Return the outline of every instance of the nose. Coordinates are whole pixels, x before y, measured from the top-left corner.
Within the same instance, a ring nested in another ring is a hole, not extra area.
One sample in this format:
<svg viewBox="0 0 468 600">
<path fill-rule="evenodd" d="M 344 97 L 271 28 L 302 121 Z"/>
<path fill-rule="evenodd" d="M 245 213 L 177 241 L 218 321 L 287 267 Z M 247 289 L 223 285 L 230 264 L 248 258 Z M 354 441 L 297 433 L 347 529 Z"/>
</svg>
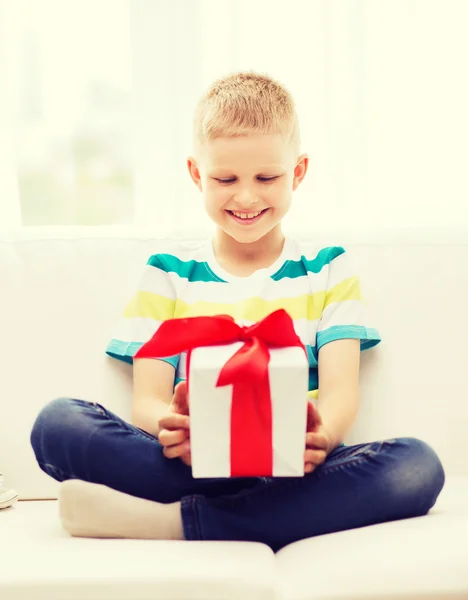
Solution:
<svg viewBox="0 0 468 600">
<path fill-rule="evenodd" d="M 244 207 L 250 207 L 255 204 L 259 201 L 254 191 L 246 187 L 244 187 L 236 192 L 235 197 L 234 195 L 234 200 L 239 206 Z"/>
</svg>

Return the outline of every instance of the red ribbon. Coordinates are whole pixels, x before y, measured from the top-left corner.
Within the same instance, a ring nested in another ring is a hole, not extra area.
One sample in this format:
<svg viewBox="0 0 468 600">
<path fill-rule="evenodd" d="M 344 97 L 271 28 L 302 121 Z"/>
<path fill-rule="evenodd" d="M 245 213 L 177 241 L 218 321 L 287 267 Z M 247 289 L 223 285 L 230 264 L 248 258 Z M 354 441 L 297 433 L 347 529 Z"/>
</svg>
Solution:
<svg viewBox="0 0 468 600">
<path fill-rule="evenodd" d="M 271 476 L 273 471 L 272 412 L 268 367 L 270 356 L 268 347 L 302 347 L 305 353 L 305 348 L 296 333 L 291 318 L 285 310 L 281 309 L 272 313 L 259 322 L 247 327 L 237 325 L 232 317 L 226 315 L 172 319 L 163 322 L 153 337 L 137 351 L 134 358 L 154 358 L 171 356 L 187 350 L 187 385 L 190 366 L 191 351 L 197 347 L 244 342 L 243 346 L 228 360 L 220 372 L 216 387 L 233 385 L 233 394 L 231 406 L 231 476 Z"/>
</svg>

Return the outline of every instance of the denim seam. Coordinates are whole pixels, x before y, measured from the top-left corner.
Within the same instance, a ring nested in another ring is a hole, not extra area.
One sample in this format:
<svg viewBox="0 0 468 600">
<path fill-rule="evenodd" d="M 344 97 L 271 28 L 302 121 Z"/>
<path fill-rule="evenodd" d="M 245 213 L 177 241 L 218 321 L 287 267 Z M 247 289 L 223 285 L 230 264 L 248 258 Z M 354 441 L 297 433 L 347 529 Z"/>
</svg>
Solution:
<svg viewBox="0 0 468 600">
<path fill-rule="evenodd" d="M 204 497 L 200 495 L 192 495 L 181 499 L 181 508 L 183 527 L 186 540 L 199 540 L 203 539 L 201 529 L 201 523 L 199 517 L 197 503 L 198 500 L 204 500 Z"/>
<path fill-rule="evenodd" d="M 202 541 L 206 537 L 203 532 L 203 524 L 200 516 L 199 505 L 200 502 L 207 501 L 202 495 L 194 495 L 192 498 L 192 504 L 191 504 L 194 516 L 194 520 L 196 531 L 197 539 Z"/>
<path fill-rule="evenodd" d="M 136 430 L 128 428 L 125 428 L 128 432 L 140 437 L 142 437 L 158 444 L 161 444 L 158 438 L 138 429 Z"/>
<path fill-rule="evenodd" d="M 188 498 L 181 498 L 181 509 L 180 507 L 182 521 L 183 535 L 185 540 L 193 540 L 193 532 L 192 534 L 193 527 L 192 522 L 193 520 L 190 509 L 189 505 L 190 499 Z"/>
</svg>

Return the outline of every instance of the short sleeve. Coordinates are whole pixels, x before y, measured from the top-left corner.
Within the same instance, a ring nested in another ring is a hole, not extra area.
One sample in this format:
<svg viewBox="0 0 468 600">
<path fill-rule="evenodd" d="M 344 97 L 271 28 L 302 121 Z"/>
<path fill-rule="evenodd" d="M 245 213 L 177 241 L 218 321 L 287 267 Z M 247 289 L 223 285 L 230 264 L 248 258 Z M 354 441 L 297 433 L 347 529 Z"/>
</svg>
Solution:
<svg viewBox="0 0 468 600">
<path fill-rule="evenodd" d="M 137 351 L 153 336 L 164 321 L 174 317 L 176 298 L 175 288 L 165 267 L 161 255 L 156 254 L 150 257 L 139 281 L 133 296 L 128 303 L 108 345 L 105 352 L 110 356 L 133 365 L 133 358 Z M 172 364 L 176 369 L 179 361 L 179 355 L 159 359 Z"/>
<path fill-rule="evenodd" d="M 328 276 L 327 285 L 322 313 L 317 330 L 316 346 L 318 352 L 323 345 L 339 339 L 359 339 L 361 351 L 374 347 L 382 340 L 376 328 L 369 321 L 367 308 L 361 293 L 360 277 L 355 270 L 348 252 L 343 247 L 334 247 L 328 267 Z"/>
</svg>

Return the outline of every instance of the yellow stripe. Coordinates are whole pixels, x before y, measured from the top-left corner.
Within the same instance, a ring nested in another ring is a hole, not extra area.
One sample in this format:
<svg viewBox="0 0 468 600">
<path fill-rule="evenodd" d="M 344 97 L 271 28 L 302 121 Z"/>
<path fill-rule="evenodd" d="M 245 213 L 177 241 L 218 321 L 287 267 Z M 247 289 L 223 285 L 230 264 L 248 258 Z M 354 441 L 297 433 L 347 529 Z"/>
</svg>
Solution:
<svg viewBox="0 0 468 600">
<path fill-rule="evenodd" d="M 347 279 L 330 289 L 326 295 L 325 303 L 323 307 L 324 310 L 331 303 L 349 300 L 362 300 L 361 296 L 360 281 L 358 277 L 354 276 Z"/>
<path fill-rule="evenodd" d="M 333 302 L 361 299 L 358 277 L 352 277 L 338 284 L 327 293 L 322 291 L 311 294 L 306 294 L 293 298 L 282 298 L 274 300 L 265 300 L 259 297 L 249 298 L 241 302 L 231 304 L 225 303 L 215 303 L 200 301 L 189 305 L 181 300 L 177 300 L 174 314 L 175 318 L 198 316 L 211 316 L 221 314 L 227 314 L 237 320 L 244 320 L 256 322 L 262 319 L 272 312 L 281 308 L 285 309 L 293 320 L 306 319 L 310 321 L 320 319 L 325 307 Z"/>
<path fill-rule="evenodd" d="M 148 291 L 138 291 L 134 297 L 129 303 L 124 312 L 124 317 L 128 318 L 137 317 L 149 318 L 159 321 L 163 321 L 174 317 L 174 313 L 175 301 Z"/>
<path fill-rule="evenodd" d="M 272 312 L 281 308 L 285 309 L 294 320 L 305 318 L 312 319 L 320 318 L 323 301 L 324 292 L 319 294 L 309 295 L 303 295 L 296 298 L 287 298 L 268 301 L 258 297 L 249 298 L 241 302 L 231 304 L 200 301 L 190 305 L 182 301 L 178 300 L 176 304 L 175 317 L 210 316 L 221 314 L 229 315 L 236 320 L 245 320 L 255 322 L 262 319 Z M 320 294 L 323 299 L 318 299 Z"/>
<path fill-rule="evenodd" d="M 255 322 L 261 320 L 269 314 L 281 308 L 285 309 L 293 320 L 306 319 L 310 321 L 320 319 L 325 308 L 333 302 L 362 299 L 358 277 L 351 277 L 340 283 L 327 292 L 322 291 L 311 294 L 306 294 L 293 298 L 282 298 L 274 300 L 265 300 L 259 297 L 249 298 L 241 302 L 229 304 L 200 301 L 190 305 L 181 300 L 175 301 L 148 291 L 139 291 L 125 309 L 124 316 L 128 318 L 135 317 L 142 317 L 162 321 L 172 318 L 177 318 L 197 316 L 211 316 L 219 314 L 227 314 L 238 320 L 245 320 Z"/>
</svg>

